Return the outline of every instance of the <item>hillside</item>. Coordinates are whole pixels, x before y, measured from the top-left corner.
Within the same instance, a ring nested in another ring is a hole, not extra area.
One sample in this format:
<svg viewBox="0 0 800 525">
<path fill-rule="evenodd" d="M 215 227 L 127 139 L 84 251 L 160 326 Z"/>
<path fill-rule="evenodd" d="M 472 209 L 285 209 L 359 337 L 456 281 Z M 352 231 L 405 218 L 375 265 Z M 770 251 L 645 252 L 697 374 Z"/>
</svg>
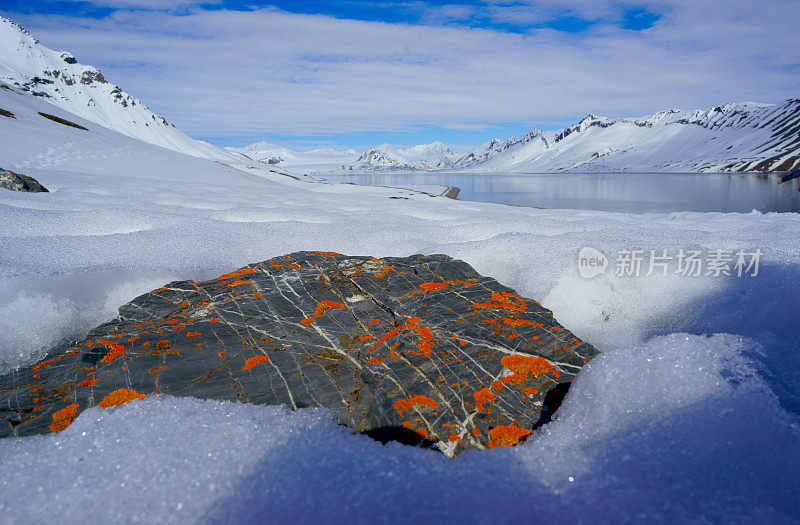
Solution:
<svg viewBox="0 0 800 525">
<path fill-rule="evenodd" d="M 534 129 L 521 139 L 511 138 L 505 141 L 494 140 L 477 148 L 457 161 L 453 167 L 458 170 L 531 172 L 575 171 L 588 172 L 617 171 L 664 172 L 709 172 L 790 171 L 800 167 L 800 99 L 790 99 L 780 104 L 770 105 L 751 103 L 726 104 L 707 111 L 666 110 L 642 118 L 612 119 L 589 115 L 577 124 L 561 130 L 542 132 Z"/>
<path fill-rule="evenodd" d="M 239 156 L 208 143 L 194 140 L 177 129 L 165 119 L 152 111 L 142 102 L 106 79 L 99 69 L 79 63 L 74 55 L 65 51 L 54 51 L 46 47 L 29 32 L 11 20 L 0 17 L 0 83 L 43 99 L 54 105 L 82 118 L 134 138 L 183 153 L 217 160 L 236 161 Z"/>
</svg>

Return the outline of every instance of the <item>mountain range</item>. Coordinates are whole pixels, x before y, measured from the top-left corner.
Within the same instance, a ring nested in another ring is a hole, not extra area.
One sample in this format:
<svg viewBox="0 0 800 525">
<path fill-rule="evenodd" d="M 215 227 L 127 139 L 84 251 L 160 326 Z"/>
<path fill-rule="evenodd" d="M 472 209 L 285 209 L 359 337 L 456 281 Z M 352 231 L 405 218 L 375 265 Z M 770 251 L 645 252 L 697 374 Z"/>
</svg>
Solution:
<svg viewBox="0 0 800 525">
<path fill-rule="evenodd" d="M 800 98 L 793 98 L 778 104 L 730 103 L 707 110 L 689 110 L 669 109 L 644 117 L 611 119 L 590 114 L 576 124 L 566 128 L 543 132 L 535 127 L 518 139 L 513 136 L 506 140 L 494 139 L 458 156 L 440 142 L 401 149 L 386 144 L 366 149 L 358 158 L 347 164 L 339 164 L 339 158 L 330 158 L 327 167 L 330 171 L 358 172 L 381 171 L 551 172 L 786 172 L 800 168 Z M 273 145 L 269 162 L 278 164 L 299 154 Z M 246 152 L 252 146 L 236 150 Z"/>
<path fill-rule="evenodd" d="M 240 148 L 223 148 L 190 138 L 123 89 L 107 81 L 99 69 L 79 63 L 73 53 L 48 49 L 26 30 L 11 20 L 0 17 L 0 84 L 33 95 L 75 115 L 133 138 L 183 153 L 233 164 L 254 160 L 291 169 L 322 172 L 399 171 L 550 172 L 701 172 L 790 171 L 800 168 L 800 98 L 793 98 L 778 104 L 730 103 L 705 110 L 667 109 L 645 117 L 629 118 L 611 118 L 589 115 L 576 124 L 562 129 L 543 132 L 535 127 L 519 138 L 494 139 L 462 155 L 455 154 L 448 146 L 438 142 L 403 149 L 387 145 L 367 148 L 360 156 L 353 150 L 319 149 L 300 153 L 265 141 Z"/>
</svg>

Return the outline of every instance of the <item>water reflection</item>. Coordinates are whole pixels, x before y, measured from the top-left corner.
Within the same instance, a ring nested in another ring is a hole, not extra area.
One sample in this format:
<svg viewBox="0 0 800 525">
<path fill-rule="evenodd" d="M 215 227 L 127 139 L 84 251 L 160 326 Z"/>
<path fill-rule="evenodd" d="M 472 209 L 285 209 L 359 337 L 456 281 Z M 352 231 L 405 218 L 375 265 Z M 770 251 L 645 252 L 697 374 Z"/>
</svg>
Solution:
<svg viewBox="0 0 800 525">
<path fill-rule="evenodd" d="M 459 187 L 461 191 L 459 198 L 463 200 L 567 209 L 577 209 L 636 213 L 686 211 L 750 212 L 754 209 L 763 212 L 800 212 L 800 194 L 797 190 L 800 179 L 778 186 L 778 176 L 762 174 L 659 174 L 622 173 L 602 174 L 503 174 L 493 173 L 467 174 L 445 173 L 405 174 L 368 173 L 325 176 L 329 180 L 353 182 L 360 184 L 397 186 L 408 187 L 415 184 L 434 184 Z"/>
</svg>

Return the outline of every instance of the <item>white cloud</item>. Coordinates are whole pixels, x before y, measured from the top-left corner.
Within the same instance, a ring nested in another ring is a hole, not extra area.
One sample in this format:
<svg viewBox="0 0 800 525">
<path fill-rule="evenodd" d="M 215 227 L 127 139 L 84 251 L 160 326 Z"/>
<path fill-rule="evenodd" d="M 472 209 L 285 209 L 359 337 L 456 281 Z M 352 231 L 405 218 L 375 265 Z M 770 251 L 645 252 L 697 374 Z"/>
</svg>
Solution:
<svg viewBox="0 0 800 525">
<path fill-rule="evenodd" d="M 220 4 L 221 0 L 66 0 L 67 2 L 80 3 L 89 3 L 97 7 L 108 7 L 116 9 L 143 9 L 150 10 L 165 11 L 196 6 L 203 4 L 208 5 Z"/>
<path fill-rule="evenodd" d="M 72 50 L 81 61 L 101 67 L 110 78 L 193 136 L 249 139 L 279 135 L 337 134 L 364 131 L 396 131 L 419 125 L 465 128 L 488 122 L 548 122 L 591 112 L 616 116 L 644 114 L 668 107 L 708 107 L 731 100 L 777 101 L 800 94 L 800 46 L 795 25 L 800 16 L 800 1 L 702 2 L 675 0 L 649 6 L 663 16 L 654 27 L 638 33 L 604 25 L 577 35 L 542 29 L 525 35 L 478 29 L 377 23 L 292 14 L 269 8 L 250 12 L 198 11 L 184 16 L 144 10 L 118 12 L 102 20 L 34 16 L 18 18 L 48 46 Z M 572 0 L 573 9 L 585 16 L 603 16 L 601 3 Z M 501 11 L 503 2 L 493 2 L 488 8 Z M 454 10 L 451 19 L 468 15 Z M 548 8 L 540 1 L 533 10 Z"/>
</svg>

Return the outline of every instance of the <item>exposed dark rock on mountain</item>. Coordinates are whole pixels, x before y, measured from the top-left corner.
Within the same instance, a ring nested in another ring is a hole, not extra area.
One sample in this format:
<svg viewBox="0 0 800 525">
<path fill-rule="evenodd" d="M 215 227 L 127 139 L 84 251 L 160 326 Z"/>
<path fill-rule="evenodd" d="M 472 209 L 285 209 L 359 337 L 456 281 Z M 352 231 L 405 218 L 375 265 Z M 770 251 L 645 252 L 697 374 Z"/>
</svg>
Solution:
<svg viewBox="0 0 800 525">
<path fill-rule="evenodd" d="M 34 178 L 19 174 L 0 168 L 0 188 L 16 191 L 29 192 L 47 192 L 49 191 Z"/>
<path fill-rule="evenodd" d="M 452 458 L 467 448 L 483 449 L 516 444 L 528 436 L 541 417 L 553 389 L 561 391 L 596 351 L 557 323 L 548 309 L 477 273 L 466 263 L 441 255 L 378 259 L 321 252 L 299 252 L 243 268 L 206 282 L 174 282 L 139 297 L 120 308 L 119 317 L 91 331 L 85 340 L 36 364 L 0 378 L 0 436 L 63 431 L 82 410 L 97 405 L 106 408 L 157 393 L 260 404 L 285 404 L 292 408 L 327 406 L 340 423 L 380 439 L 424 438 Z"/>
<path fill-rule="evenodd" d="M 41 112 L 38 112 L 41 116 L 58 123 L 61 124 L 83 130 L 87 131 L 89 130 L 85 127 L 70 121 L 57 116 Z"/>
</svg>

